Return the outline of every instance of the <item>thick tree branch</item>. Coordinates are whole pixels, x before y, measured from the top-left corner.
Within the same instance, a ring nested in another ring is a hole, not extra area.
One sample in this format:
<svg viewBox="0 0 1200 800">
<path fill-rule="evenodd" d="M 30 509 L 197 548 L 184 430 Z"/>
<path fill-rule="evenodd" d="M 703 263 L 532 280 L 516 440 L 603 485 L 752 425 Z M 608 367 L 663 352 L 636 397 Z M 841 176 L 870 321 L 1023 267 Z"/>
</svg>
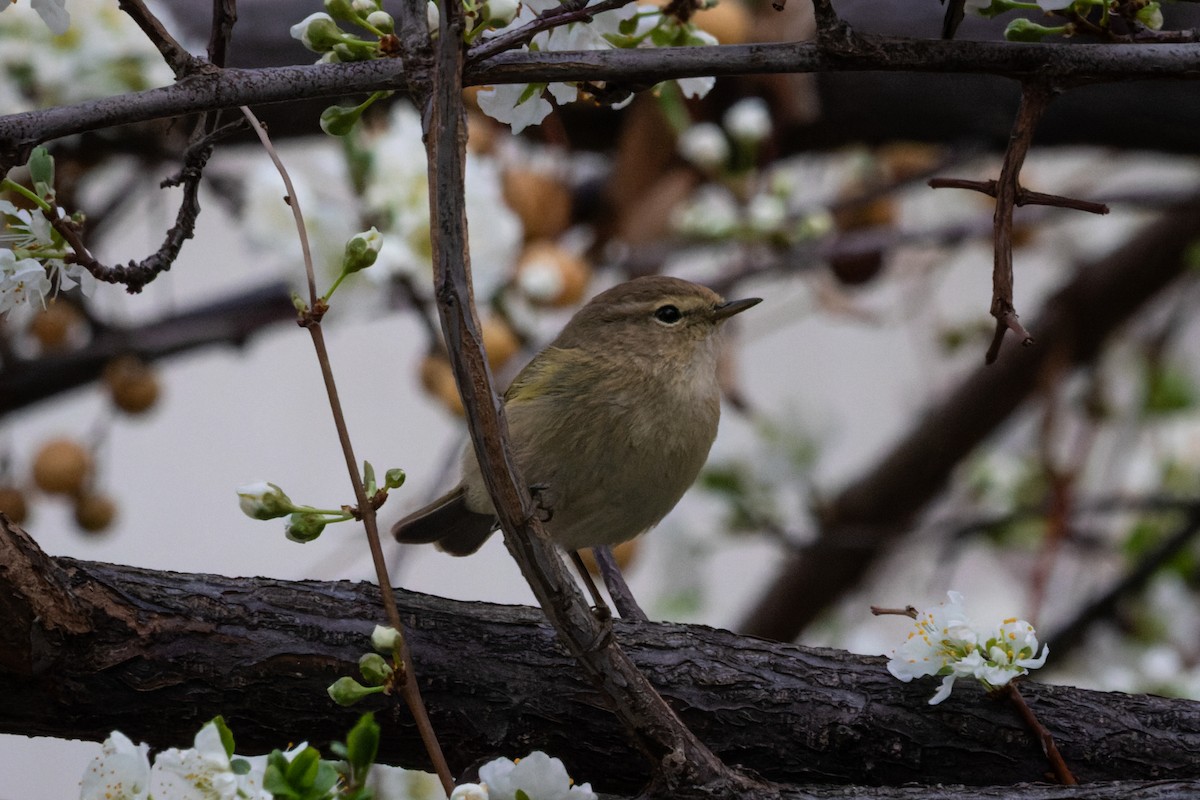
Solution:
<svg viewBox="0 0 1200 800">
<path fill-rule="evenodd" d="M 758 44 L 711 47 L 573 52 L 503 53 L 466 68 L 463 81 L 469 85 L 577 80 L 612 81 L 642 85 L 680 77 L 847 71 L 944 73 L 987 73 L 1014 78 L 1039 77 L 1062 85 L 1139 80 L 1200 79 L 1200 45 L 1048 45 L 927 40 L 856 35 L 854 48 L 826 49 L 815 43 Z M 339 97 L 381 90 L 409 93 L 421 79 L 397 58 L 379 61 L 224 71 L 190 76 L 172 86 L 68 106 L 0 117 L 0 173 L 23 161 L 36 144 L 75 133 L 198 112 L 324 97 Z"/>
<path fill-rule="evenodd" d="M 158 746 L 186 744 L 202 722 L 220 712 L 231 722 L 243 752 L 255 752 L 305 738 L 322 747 L 369 707 L 387 707 L 387 700 L 350 710 L 334 707 L 323 691 L 331 681 L 354 670 L 380 606 L 377 586 L 344 582 L 301 582 L 171 573 L 48 557 L 19 529 L 0 517 L 0 680 L 7 700 L 0 707 L 0 731 L 101 740 L 114 728 Z M 762 641 L 704 627 L 616 622 L 616 632 L 633 659 L 689 724 L 721 757 L 793 787 L 841 784 L 837 790 L 794 789 L 784 796 L 1079 798 L 1051 787 L 1012 787 L 1012 783 L 1041 781 L 1046 767 L 1039 745 L 1006 703 L 991 701 L 978 687 L 964 683 L 939 707 L 926 704 L 934 682 L 901 684 L 887 673 L 880 658 Z M 610 792 L 634 792 L 647 775 L 620 725 L 536 609 L 458 602 L 401 592 L 400 603 L 427 701 L 454 770 L 461 773 L 479 759 L 543 749 L 563 758 L 571 772 Z M 1125 796 L 1186 797 L 1200 782 L 1200 702 L 1087 691 L 1026 682 L 1021 690 L 1092 797 L 1121 797 L 1112 781 L 1160 781 L 1143 794 L 1124 783 Z M 383 761 L 427 767 L 423 748 L 408 715 L 384 715 Z M 1005 790 L 937 788 L 939 783 L 1006 786 Z M 850 782 L 897 787 L 912 782 L 923 788 L 865 789 Z"/>
</svg>

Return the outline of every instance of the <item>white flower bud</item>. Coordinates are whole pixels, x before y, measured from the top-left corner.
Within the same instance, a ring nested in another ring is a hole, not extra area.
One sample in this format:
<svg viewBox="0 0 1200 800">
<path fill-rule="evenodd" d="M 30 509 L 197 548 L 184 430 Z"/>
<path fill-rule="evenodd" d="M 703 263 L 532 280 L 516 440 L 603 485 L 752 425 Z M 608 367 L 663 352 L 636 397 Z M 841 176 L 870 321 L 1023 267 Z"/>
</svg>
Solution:
<svg viewBox="0 0 1200 800">
<path fill-rule="evenodd" d="M 489 794 L 486 785 L 471 783 L 457 785 L 450 796 L 449 800 L 489 800 Z"/>
<path fill-rule="evenodd" d="M 290 35 L 301 42 L 307 49 L 321 53 L 326 52 L 341 41 L 341 31 L 334 20 L 327 12 L 315 12 L 290 28 Z"/>
<path fill-rule="evenodd" d="M 399 637 L 398 631 L 394 628 L 380 625 L 376 625 L 371 635 L 372 646 L 377 652 L 385 654 L 391 654 Z"/>
<path fill-rule="evenodd" d="M 719 169 L 725 165 L 729 156 L 729 144 L 725 135 L 717 125 L 710 123 L 700 123 L 690 127 L 680 136 L 678 147 L 682 156 L 695 165 L 704 169 Z"/>
<path fill-rule="evenodd" d="M 431 0 L 427 4 L 427 23 L 430 33 L 435 34 L 439 31 L 440 23 L 440 10 L 436 4 Z"/>
<path fill-rule="evenodd" d="M 751 228 L 757 231 L 767 233 L 779 230 L 786 220 L 787 211 L 784 199 L 776 195 L 768 194 L 759 194 L 752 198 L 747 207 L 746 211 L 748 222 Z"/>
<path fill-rule="evenodd" d="M 284 516 L 292 512 L 295 506 L 279 486 L 265 481 L 261 481 L 240 487 L 236 490 L 239 497 L 239 504 L 242 511 L 253 519 L 268 520 Z"/>
<path fill-rule="evenodd" d="M 519 10 L 520 6 L 519 0 L 488 0 L 484 8 L 484 13 L 489 25 L 496 27 L 503 27 L 512 22 Z"/>
<path fill-rule="evenodd" d="M 724 127 L 734 139 L 750 143 L 759 143 L 768 137 L 772 130 L 772 122 L 769 109 L 765 101 L 758 97 L 749 97 L 737 102 L 726 111 L 723 119 Z"/>
</svg>

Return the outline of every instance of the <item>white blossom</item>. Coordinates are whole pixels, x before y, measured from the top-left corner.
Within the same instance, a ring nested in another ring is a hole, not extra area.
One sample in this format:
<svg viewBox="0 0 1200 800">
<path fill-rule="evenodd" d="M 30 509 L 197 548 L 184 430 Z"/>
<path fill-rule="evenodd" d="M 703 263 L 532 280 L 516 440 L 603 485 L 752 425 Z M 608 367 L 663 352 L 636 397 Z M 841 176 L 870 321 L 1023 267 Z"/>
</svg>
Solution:
<svg viewBox="0 0 1200 800">
<path fill-rule="evenodd" d="M 892 675 L 904 682 L 920 677 L 937 675 L 944 679 L 929 704 L 937 704 L 949 697 L 956 679 L 968 677 L 981 681 L 989 690 L 1001 687 L 1032 669 L 1042 667 L 1047 657 L 1049 649 L 1043 645 L 1041 654 L 1037 655 L 1039 644 L 1034 627 L 1024 620 L 1010 618 L 991 628 L 981 628 L 973 624 L 966 614 L 961 593 L 949 591 L 947 602 L 920 613 L 904 643 L 893 652 L 887 666 Z"/>
<path fill-rule="evenodd" d="M 490 800 L 490 796 L 488 788 L 485 784 L 465 783 L 456 786 L 450 796 L 449 800 Z"/>
<path fill-rule="evenodd" d="M 505 84 L 486 87 L 477 94 L 477 101 L 481 111 L 494 119 L 510 126 L 514 134 L 519 133 L 530 125 L 539 125 L 554 108 L 539 92 L 535 92 L 530 96 L 523 99 L 529 88 L 526 84 Z"/>
<path fill-rule="evenodd" d="M 80 784 L 80 800 L 147 800 L 150 784 L 150 765 L 148 757 L 149 746 L 144 743 L 136 746 L 127 736 L 115 730 L 103 744 L 101 753 L 88 764 Z"/>
<path fill-rule="evenodd" d="M 691 126 L 680 135 L 678 143 L 679 152 L 686 160 L 705 170 L 713 170 L 723 168 L 728 161 L 730 150 L 728 139 L 720 127 L 712 123 L 698 123 Z"/>
<path fill-rule="evenodd" d="M 768 105 L 761 97 L 747 97 L 732 105 L 723 115 L 723 125 L 733 138 L 752 143 L 761 142 L 769 136 L 773 126 Z"/>
<path fill-rule="evenodd" d="M 491 800 L 515 800 L 517 790 L 521 791 L 532 800 L 597 800 L 588 782 L 576 787 L 561 761 L 540 751 L 534 751 L 524 758 L 515 761 L 505 758 L 499 758 L 481 767 L 479 771 L 481 782 L 487 786 L 487 797 Z"/>
<path fill-rule="evenodd" d="M 0 251 L 0 314 L 4 314 L 16 305 L 34 301 L 44 305 L 46 295 L 50 290 L 52 285 L 45 268 L 40 262 L 32 258 L 18 259 L 12 250 L 4 249 Z"/>
<path fill-rule="evenodd" d="M 207 723 L 196 735 L 193 748 L 182 750 L 171 748 L 158 754 L 151 771 L 151 795 L 155 798 L 175 800 L 238 800 L 242 782 L 234 771 L 215 724 Z M 255 793 L 249 797 L 261 797 L 262 793 Z"/>
</svg>

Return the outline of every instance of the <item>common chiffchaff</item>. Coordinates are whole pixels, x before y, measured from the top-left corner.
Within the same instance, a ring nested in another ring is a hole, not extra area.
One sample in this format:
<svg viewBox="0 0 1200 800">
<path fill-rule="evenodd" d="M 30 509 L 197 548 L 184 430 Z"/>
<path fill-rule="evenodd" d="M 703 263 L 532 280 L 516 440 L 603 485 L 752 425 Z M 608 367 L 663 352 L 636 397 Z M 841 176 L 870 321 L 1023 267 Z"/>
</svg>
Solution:
<svg viewBox="0 0 1200 800">
<path fill-rule="evenodd" d="M 761 302 L 756 298 L 727 302 L 710 289 L 674 277 L 650 276 L 620 284 L 596 296 L 573 316 L 561 333 L 520 372 L 504 396 L 515 461 L 548 517 L 544 527 L 556 544 L 568 550 L 623 542 L 653 527 L 676 505 L 704 465 L 718 428 L 720 396 L 717 374 L 720 326 L 726 319 Z M 468 447 L 462 461 L 462 480 L 456 488 L 395 524 L 392 532 L 401 543 L 437 543 L 440 549 L 457 556 L 475 552 L 498 526 L 473 450 Z"/>
</svg>

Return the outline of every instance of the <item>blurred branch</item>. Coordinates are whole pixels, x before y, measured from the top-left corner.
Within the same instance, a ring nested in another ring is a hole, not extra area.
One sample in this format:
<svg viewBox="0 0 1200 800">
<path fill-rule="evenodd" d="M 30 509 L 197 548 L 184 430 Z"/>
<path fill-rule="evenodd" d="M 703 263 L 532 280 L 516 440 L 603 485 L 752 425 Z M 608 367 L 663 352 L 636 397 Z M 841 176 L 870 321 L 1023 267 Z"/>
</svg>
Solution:
<svg viewBox="0 0 1200 800">
<path fill-rule="evenodd" d="M 911 522 L 940 492 L 955 466 L 1003 423 L 1035 392 L 1048 359 L 1057 357 L 1052 348 L 1023 348 L 993 365 L 975 371 L 936 405 L 875 465 L 817 512 L 822 524 L 822 536 L 801 555 L 790 555 L 764 594 L 738 627 L 748 634 L 782 640 L 793 640 L 818 614 L 855 583 L 886 550 L 901 541 Z M 1195 197 L 1165 213 L 1108 256 L 1080 268 L 1075 277 L 1048 299 L 1034 325 L 1046 340 L 1061 343 L 1068 365 L 1087 364 L 1098 356 L 1109 336 L 1159 291 L 1187 270 L 1183 253 L 1192 244 L 1200 214 L 1200 198 Z M 846 535 L 869 545 L 849 551 L 838 543 Z"/>
<path fill-rule="evenodd" d="M 184 745 L 204 721 L 221 712 L 232 725 L 242 752 L 262 752 L 301 735 L 322 748 L 365 710 L 383 708 L 385 698 L 345 710 L 322 698 L 329 681 L 355 670 L 380 602 L 377 586 L 366 583 L 301 581 L 165 572 L 46 556 L 23 531 L 0 517 L 0 679 L 7 692 L 0 719 L 2 732 L 103 740 L 114 728 L 156 747 Z M 1022 783 L 1041 781 L 1046 765 L 1037 742 L 1005 703 L 990 702 L 980 686 L 961 681 L 951 698 L 937 707 L 926 704 L 936 681 L 901 683 L 889 675 L 878 657 L 774 643 L 699 626 L 615 621 L 615 631 L 634 660 L 697 733 L 725 758 L 786 785 L 785 797 L 941 798 L 1078 798 Z M 597 790 L 634 794 L 648 775 L 605 702 L 534 609 L 452 601 L 402 591 L 399 600 L 433 721 L 453 747 L 450 766 L 461 776 L 479 759 L 543 749 L 563 758 L 572 774 L 590 779 Z M 1092 798 L 1194 797 L 1200 782 L 1200 703 L 1023 682 L 1023 692 Z M 427 758 L 411 720 L 380 714 L 382 761 L 427 769 Z"/>
<path fill-rule="evenodd" d="M 296 313 L 291 301 L 289 285 L 275 283 L 200 305 L 157 321 L 131 327 L 109 326 L 99 328 L 84 348 L 62 354 L 46 355 L 30 360 L 5 359 L 0 371 L 0 416 L 69 390 L 97 380 L 110 360 L 119 355 L 133 354 L 148 362 L 213 344 L 243 345 L 251 336 L 267 326 L 283 322 L 295 323 Z"/>
<path fill-rule="evenodd" d="M 1090 626 L 1099 621 L 1113 619 L 1118 605 L 1122 600 L 1145 588 L 1153 576 L 1165 565 L 1195 541 L 1200 531 L 1200 503 L 1194 503 L 1189 507 L 1185 507 L 1186 517 L 1174 532 L 1142 557 L 1136 565 L 1110 587 L 1078 610 L 1074 616 L 1046 639 L 1057 658 L 1081 644 L 1084 636 Z"/>
</svg>

